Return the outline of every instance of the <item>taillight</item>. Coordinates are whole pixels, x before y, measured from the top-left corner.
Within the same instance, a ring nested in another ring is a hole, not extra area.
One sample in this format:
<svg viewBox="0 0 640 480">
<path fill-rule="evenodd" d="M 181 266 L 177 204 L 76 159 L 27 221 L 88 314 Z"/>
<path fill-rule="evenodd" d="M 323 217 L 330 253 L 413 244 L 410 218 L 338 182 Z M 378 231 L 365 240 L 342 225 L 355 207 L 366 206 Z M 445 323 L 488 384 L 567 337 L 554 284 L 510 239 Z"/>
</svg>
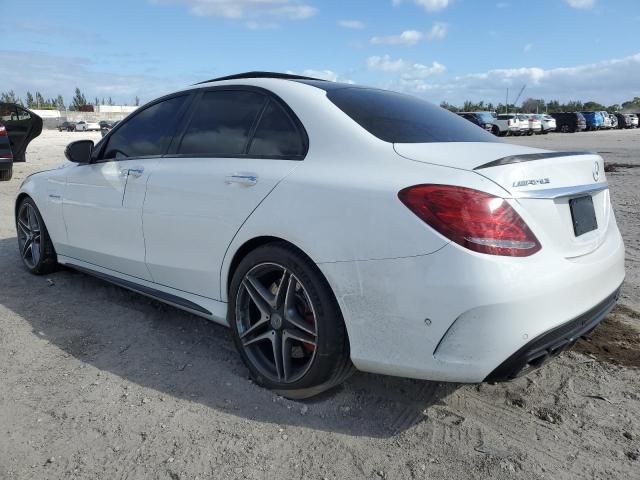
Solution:
<svg viewBox="0 0 640 480">
<path fill-rule="evenodd" d="M 477 252 L 495 255 L 522 257 L 529 256 L 539 251 L 541 247 L 537 239 L 520 216 L 505 199 L 476 190 L 462 187 L 442 185 L 416 185 L 402 190 L 398 193 L 399 199 L 415 214 L 422 220 L 443 235 L 461 246 Z"/>
<path fill-rule="evenodd" d="M 0 137 L 4 137 L 8 136 L 8 134 L 5 127 L 2 125 L 0 125 Z"/>
</svg>

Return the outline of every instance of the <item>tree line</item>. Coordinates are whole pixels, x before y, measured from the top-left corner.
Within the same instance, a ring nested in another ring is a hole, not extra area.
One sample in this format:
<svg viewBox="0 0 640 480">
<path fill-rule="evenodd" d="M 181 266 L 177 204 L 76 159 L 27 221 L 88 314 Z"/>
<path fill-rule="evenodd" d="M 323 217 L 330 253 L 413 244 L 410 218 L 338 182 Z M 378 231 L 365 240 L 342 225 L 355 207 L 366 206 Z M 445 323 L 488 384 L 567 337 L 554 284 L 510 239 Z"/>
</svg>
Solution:
<svg viewBox="0 0 640 480">
<path fill-rule="evenodd" d="M 504 112 L 543 113 L 589 111 L 601 111 L 614 112 L 623 111 L 640 112 L 640 97 L 635 97 L 634 99 L 623 103 L 606 106 L 594 101 L 583 102 L 579 101 L 570 101 L 566 103 L 562 103 L 557 100 L 547 101 L 540 99 L 529 98 L 523 101 L 520 107 L 513 104 L 506 105 L 502 103 L 494 104 L 492 103 L 465 101 L 461 107 L 443 101 L 439 106 L 453 112 L 494 111 L 500 113 Z M 62 95 L 46 98 L 37 90 L 34 95 L 28 91 L 24 101 L 12 90 L 7 92 L 0 92 L 0 102 L 14 103 L 34 109 L 53 110 L 80 110 L 80 106 L 93 105 L 115 105 L 111 97 L 100 99 L 96 96 L 92 102 L 88 100 L 80 88 L 76 87 L 74 95 L 70 103 L 66 104 Z M 139 97 L 135 96 L 133 105 L 140 105 Z"/>
<path fill-rule="evenodd" d="M 492 103 L 465 101 L 462 106 L 453 105 L 443 101 L 440 106 L 453 112 L 461 112 L 494 111 L 500 113 L 506 112 L 535 113 L 571 112 L 586 111 L 606 111 L 611 113 L 621 111 L 640 112 L 640 96 L 633 99 L 621 104 L 606 105 L 593 101 L 570 101 L 566 103 L 562 103 L 557 100 L 547 101 L 540 99 L 529 98 L 523 101 L 520 107 L 513 104 L 506 105 L 502 103 L 495 105 Z"/>
<path fill-rule="evenodd" d="M 33 94 L 27 90 L 24 100 L 17 95 L 13 90 L 6 92 L 0 92 L 0 102 L 13 103 L 24 106 L 31 109 L 50 110 L 80 110 L 80 107 L 88 105 L 116 105 L 111 97 L 99 99 L 97 96 L 93 101 L 89 101 L 80 88 L 76 87 L 74 95 L 70 103 L 66 104 L 63 96 L 59 94 L 55 97 L 46 97 L 38 91 Z M 133 104 L 137 107 L 140 103 L 140 98 L 136 96 Z"/>
</svg>

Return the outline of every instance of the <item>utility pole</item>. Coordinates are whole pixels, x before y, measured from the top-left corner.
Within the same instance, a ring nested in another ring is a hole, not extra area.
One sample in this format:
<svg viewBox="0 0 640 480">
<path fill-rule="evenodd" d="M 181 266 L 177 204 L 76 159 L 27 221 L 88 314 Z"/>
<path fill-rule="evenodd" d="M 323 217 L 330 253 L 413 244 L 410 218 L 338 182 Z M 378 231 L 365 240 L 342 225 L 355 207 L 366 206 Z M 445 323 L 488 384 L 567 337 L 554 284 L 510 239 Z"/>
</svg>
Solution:
<svg viewBox="0 0 640 480">
<path fill-rule="evenodd" d="M 508 87 L 506 90 L 506 96 L 505 109 L 505 113 L 508 113 L 509 89 Z"/>
</svg>

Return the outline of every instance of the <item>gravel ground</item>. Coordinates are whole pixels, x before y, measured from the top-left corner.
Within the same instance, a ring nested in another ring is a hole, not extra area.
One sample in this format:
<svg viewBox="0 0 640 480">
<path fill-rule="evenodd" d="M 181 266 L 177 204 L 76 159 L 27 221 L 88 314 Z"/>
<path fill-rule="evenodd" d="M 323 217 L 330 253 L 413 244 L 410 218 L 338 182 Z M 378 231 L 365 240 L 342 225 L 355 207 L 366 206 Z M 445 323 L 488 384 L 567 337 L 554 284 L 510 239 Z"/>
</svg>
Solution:
<svg viewBox="0 0 640 480">
<path fill-rule="evenodd" d="M 506 141 L 555 149 L 584 149 L 600 151 L 607 162 L 615 210 L 627 247 L 627 277 L 620 305 L 590 339 L 529 377 L 498 385 L 460 385 L 415 381 L 358 373 L 340 389 L 308 402 L 292 402 L 255 386 L 249 380 L 225 328 L 75 272 L 64 270 L 47 277 L 34 277 L 25 272 L 18 257 L 13 219 L 13 198 L 22 180 L 30 173 L 63 161 L 63 147 L 72 139 L 97 138 L 96 134 L 45 132 L 29 147 L 27 164 L 16 164 L 14 180 L 0 184 L 0 479 L 203 479 L 207 478 L 234 479 L 407 479 L 411 478 L 640 479 L 640 254 L 639 231 L 640 131 L 618 131 L 515 138 Z"/>
</svg>

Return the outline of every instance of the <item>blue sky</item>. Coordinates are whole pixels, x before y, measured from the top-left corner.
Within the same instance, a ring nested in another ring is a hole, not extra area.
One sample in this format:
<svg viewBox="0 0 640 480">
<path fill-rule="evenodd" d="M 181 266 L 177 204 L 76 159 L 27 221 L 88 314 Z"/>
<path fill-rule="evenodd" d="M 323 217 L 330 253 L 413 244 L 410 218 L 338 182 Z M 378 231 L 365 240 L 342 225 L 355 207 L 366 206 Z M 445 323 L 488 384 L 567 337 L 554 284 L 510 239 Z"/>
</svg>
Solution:
<svg viewBox="0 0 640 480">
<path fill-rule="evenodd" d="M 503 102 L 508 86 L 514 93 L 526 84 L 525 97 L 566 100 L 575 99 L 617 103 L 640 95 L 640 0 L 197 0 L 27 1 L 0 0 L 0 9 L 4 25 L 13 25 L 0 36 L 0 90 L 24 95 L 27 90 L 39 90 L 46 96 L 61 94 L 69 100 L 76 85 L 90 98 L 111 96 L 116 102 L 131 103 L 137 94 L 144 102 L 161 94 L 204 79 L 249 70 L 266 70 L 301 73 L 414 93 L 435 102 L 445 101 L 460 103 L 466 99 Z"/>
</svg>

